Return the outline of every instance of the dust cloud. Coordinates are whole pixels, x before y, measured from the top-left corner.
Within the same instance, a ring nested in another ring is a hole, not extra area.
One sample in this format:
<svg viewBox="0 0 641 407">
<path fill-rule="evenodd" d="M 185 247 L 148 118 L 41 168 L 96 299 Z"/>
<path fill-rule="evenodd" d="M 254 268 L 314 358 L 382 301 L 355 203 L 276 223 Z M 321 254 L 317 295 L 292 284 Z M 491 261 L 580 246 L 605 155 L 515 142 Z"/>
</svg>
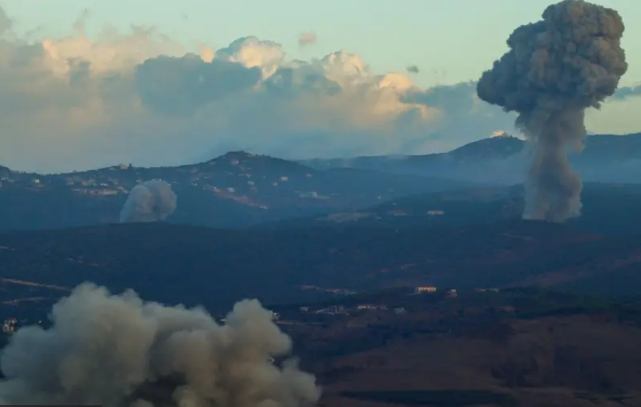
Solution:
<svg viewBox="0 0 641 407">
<path fill-rule="evenodd" d="M 290 355 L 292 340 L 274 324 L 271 313 L 254 299 L 237 302 L 222 324 L 217 323 L 204 309 L 166 306 L 158 303 L 143 301 L 133 290 L 114 296 L 104 288 L 85 282 L 52 307 L 52 327 L 29 326 L 18 330 L 2 353 L 0 365 L 6 378 L 0 382 L 0 404 L 31 405 L 41 404 L 60 405 L 101 405 L 107 407 L 133 406 L 138 407 L 163 406 L 200 407 L 299 407 L 315 404 L 321 394 L 313 376 L 298 369 L 295 358 L 278 363 L 272 359 Z"/>
</svg>

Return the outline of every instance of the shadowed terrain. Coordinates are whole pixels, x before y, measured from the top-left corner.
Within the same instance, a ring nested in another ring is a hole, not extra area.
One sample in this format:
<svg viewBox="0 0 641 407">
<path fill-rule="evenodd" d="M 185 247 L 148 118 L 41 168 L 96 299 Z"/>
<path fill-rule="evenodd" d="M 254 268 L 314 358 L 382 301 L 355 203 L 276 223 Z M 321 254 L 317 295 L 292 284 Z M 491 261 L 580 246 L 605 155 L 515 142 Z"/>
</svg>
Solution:
<svg viewBox="0 0 641 407">
<path fill-rule="evenodd" d="M 45 286 L 70 287 L 87 280 L 118 290 L 133 288 L 146 298 L 174 303 L 203 304 L 213 309 L 225 309 L 238 298 L 257 297 L 265 302 L 327 298 L 351 291 L 356 292 L 395 286 L 430 285 L 466 288 L 493 286 L 535 285 L 565 287 L 611 295 L 636 294 L 641 286 L 641 279 L 636 271 L 641 260 L 641 237 L 609 238 L 580 231 L 569 226 L 529 221 L 514 221 L 454 228 L 422 228 L 388 229 L 334 228 L 269 230 L 220 230 L 160 223 L 144 224 L 119 224 L 79 229 L 13 232 L 0 234 L 1 299 L 7 304 L 29 303 L 28 298 L 57 297 L 65 291 Z"/>
<path fill-rule="evenodd" d="M 396 198 L 380 204 L 355 211 L 343 211 L 266 223 L 260 226 L 266 228 L 344 227 L 401 228 L 410 227 L 459 226 L 520 219 L 524 207 L 523 186 L 510 187 L 479 187 L 450 191 L 436 192 Z M 624 235 L 641 234 L 641 216 L 636 209 L 641 203 L 641 184 L 613 184 L 589 183 L 584 186 L 582 197 L 584 205 L 581 216 L 568 220 L 567 225 L 589 232 L 610 235 Z"/>
<path fill-rule="evenodd" d="M 461 291 L 453 298 L 442 292 L 414 296 L 410 290 L 393 290 L 346 300 L 332 301 L 350 310 L 348 314 L 316 318 L 320 323 L 288 325 L 299 346 L 297 350 L 309 368 L 317 372 L 325 389 L 323 404 L 329 406 L 394 405 L 457 406 L 591 406 L 640 405 L 641 395 L 638 391 L 641 375 L 636 366 L 641 362 L 636 349 L 641 338 L 641 301 L 605 301 L 594 297 L 531 288 L 501 290 L 497 292 Z M 306 304 L 307 314 L 297 314 L 294 307 L 272 308 L 281 311 L 282 319 L 311 319 L 316 310 L 331 304 Z M 368 304 L 368 309 L 358 310 L 356 304 Z"/>
</svg>

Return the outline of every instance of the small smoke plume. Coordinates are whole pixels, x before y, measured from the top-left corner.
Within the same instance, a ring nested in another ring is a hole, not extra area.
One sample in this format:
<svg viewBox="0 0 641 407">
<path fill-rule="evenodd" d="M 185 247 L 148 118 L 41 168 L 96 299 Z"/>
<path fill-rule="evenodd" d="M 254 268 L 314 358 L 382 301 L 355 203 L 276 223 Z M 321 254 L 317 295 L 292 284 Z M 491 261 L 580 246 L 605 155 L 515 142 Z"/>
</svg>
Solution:
<svg viewBox="0 0 641 407">
<path fill-rule="evenodd" d="M 220 326 L 203 308 L 187 309 L 181 306 L 171 307 L 141 300 L 132 290 L 115 296 L 103 288 L 85 282 L 55 305 L 51 313 L 52 326 L 48 330 L 38 326 L 23 327 L 16 332 L 2 354 L 0 365 L 6 378 L 0 382 L 0 404 L 31 405 L 100 405 L 107 407 L 189 406 L 194 407 L 299 407 L 314 404 L 320 395 L 314 376 L 299 370 L 295 359 L 285 360 L 282 364 L 274 362 L 274 358 L 288 355 L 292 346 L 291 339 L 273 323 L 271 313 L 254 300 L 239 301 L 226 317 L 226 323 Z"/>
<path fill-rule="evenodd" d="M 120 222 L 154 222 L 163 220 L 175 211 L 177 204 L 177 198 L 172 189 L 171 184 L 161 180 L 149 180 L 138 185 L 132 189 L 127 200 L 124 205 L 120 215 Z"/>
<path fill-rule="evenodd" d="M 408 66 L 406 69 L 408 73 L 418 74 L 420 71 L 419 67 L 415 65 L 410 65 L 412 66 Z"/>
<path fill-rule="evenodd" d="M 315 34 L 310 32 L 305 32 L 300 35 L 298 40 L 298 44 L 300 48 L 307 46 L 315 44 L 317 42 L 317 38 Z"/>
<path fill-rule="evenodd" d="M 493 68 L 483 73 L 477 86 L 477 96 L 487 102 L 518 113 L 516 124 L 533 143 L 534 153 L 526 184 L 527 197 L 524 218 L 545 220 L 559 222 L 580 214 L 581 206 L 580 197 L 582 186 L 579 174 L 573 171 L 568 160 L 566 149 L 569 145 L 580 152 L 586 132 L 584 121 L 585 110 L 590 107 L 599 108 L 602 101 L 615 92 L 621 77 L 627 70 L 625 54 L 619 43 L 625 28 L 618 11 L 579 0 L 566 0 L 547 7 L 542 15 L 543 20 L 521 26 L 514 31 L 507 41 L 510 50 L 494 63 Z"/>
</svg>

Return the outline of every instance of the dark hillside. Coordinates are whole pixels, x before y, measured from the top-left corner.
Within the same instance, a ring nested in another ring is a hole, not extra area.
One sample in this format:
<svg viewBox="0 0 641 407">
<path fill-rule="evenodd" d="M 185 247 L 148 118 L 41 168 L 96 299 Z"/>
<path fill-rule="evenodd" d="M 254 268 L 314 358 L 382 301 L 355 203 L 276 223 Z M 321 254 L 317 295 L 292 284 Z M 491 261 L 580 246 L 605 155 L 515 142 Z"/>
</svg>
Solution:
<svg viewBox="0 0 641 407">
<path fill-rule="evenodd" d="M 482 286 L 542 285 L 551 286 L 573 285 L 585 290 L 600 290 L 610 294 L 626 294 L 641 288 L 633 271 L 641 258 L 641 240 L 627 239 L 624 244 L 581 232 L 563 225 L 517 221 L 457 228 L 409 228 L 401 230 L 359 228 L 291 230 L 223 230 L 165 224 L 120 224 L 89 228 L 0 234 L 0 267 L 5 301 L 53 293 L 39 284 L 72 287 L 87 280 L 119 290 L 133 288 L 147 298 L 170 302 L 201 303 L 217 309 L 225 308 L 238 299 L 256 296 L 266 302 L 286 302 L 332 297 L 346 291 L 359 291 L 404 285 L 431 285 L 470 288 Z"/>
</svg>

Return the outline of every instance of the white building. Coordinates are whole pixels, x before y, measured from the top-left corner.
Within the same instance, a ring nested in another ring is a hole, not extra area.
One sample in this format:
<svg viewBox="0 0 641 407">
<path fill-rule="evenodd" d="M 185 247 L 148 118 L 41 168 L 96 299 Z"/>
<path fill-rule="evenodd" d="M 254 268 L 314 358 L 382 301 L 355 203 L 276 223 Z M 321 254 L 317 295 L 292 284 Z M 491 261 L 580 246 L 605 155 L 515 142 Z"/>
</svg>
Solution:
<svg viewBox="0 0 641 407">
<path fill-rule="evenodd" d="M 415 294 L 431 293 L 436 292 L 437 288 L 433 286 L 418 286 L 416 287 L 415 288 Z"/>
</svg>

